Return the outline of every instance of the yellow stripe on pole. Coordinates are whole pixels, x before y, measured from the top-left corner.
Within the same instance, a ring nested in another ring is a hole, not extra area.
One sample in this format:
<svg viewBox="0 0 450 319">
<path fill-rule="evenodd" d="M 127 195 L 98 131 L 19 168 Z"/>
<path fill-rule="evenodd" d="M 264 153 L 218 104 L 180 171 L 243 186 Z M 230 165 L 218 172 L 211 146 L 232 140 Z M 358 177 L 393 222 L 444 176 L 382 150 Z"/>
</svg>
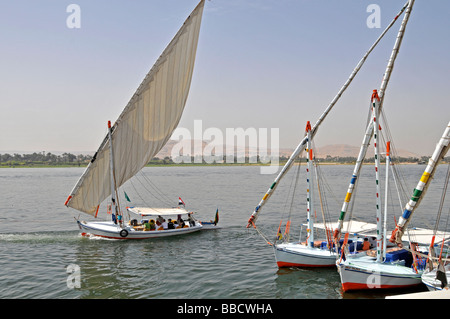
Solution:
<svg viewBox="0 0 450 319">
<path fill-rule="evenodd" d="M 426 184 L 430 176 L 430 173 L 426 172 L 424 172 L 420 180 L 422 182 Z"/>
<path fill-rule="evenodd" d="M 348 192 L 346 195 L 345 200 L 345 202 L 349 202 L 351 197 L 351 193 Z"/>
</svg>

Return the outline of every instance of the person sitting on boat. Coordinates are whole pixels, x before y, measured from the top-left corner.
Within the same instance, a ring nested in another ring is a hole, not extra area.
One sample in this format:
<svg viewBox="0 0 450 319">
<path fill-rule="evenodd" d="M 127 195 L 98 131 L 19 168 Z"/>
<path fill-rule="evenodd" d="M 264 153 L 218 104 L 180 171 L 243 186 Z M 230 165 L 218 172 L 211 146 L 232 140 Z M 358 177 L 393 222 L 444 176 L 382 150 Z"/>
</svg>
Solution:
<svg viewBox="0 0 450 319">
<path fill-rule="evenodd" d="M 185 223 L 181 217 L 181 215 L 178 215 L 176 223 L 179 225 L 175 228 L 184 228 L 185 224 Z"/>
<path fill-rule="evenodd" d="M 161 215 L 158 215 L 158 218 L 155 220 L 161 224 L 166 221 L 164 219 Z"/>
<path fill-rule="evenodd" d="M 161 225 L 164 230 L 168 229 L 168 225 L 167 221 L 164 220 L 161 224 Z"/>
<path fill-rule="evenodd" d="M 167 228 L 170 229 L 175 229 L 173 221 L 170 219 L 168 219 Z"/>
<path fill-rule="evenodd" d="M 151 231 L 156 229 L 154 220 L 149 220 L 151 221 L 146 221 L 144 224 L 145 231 Z"/>
<path fill-rule="evenodd" d="M 371 246 L 369 241 L 368 238 L 364 238 L 364 240 L 362 250 L 365 251 L 370 249 L 370 245 Z"/>
<path fill-rule="evenodd" d="M 195 222 L 192 216 L 190 215 L 193 213 L 188 213 L 188 219 L 187 219 L 189 223 L 189 224 L 191 227 L 195 226 Z"/>
</svg>

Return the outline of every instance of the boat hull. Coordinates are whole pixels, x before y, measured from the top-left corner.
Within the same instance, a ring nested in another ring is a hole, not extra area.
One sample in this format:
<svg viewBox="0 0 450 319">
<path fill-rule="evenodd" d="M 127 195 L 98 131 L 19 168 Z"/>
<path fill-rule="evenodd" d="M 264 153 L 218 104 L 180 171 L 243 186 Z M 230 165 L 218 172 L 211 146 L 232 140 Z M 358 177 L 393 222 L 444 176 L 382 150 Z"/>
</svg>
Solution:
<svg viewBox="0 0 450 319">
<path fill-rule="evenodd" d="M 336 265 L 340 276 L 342 289 L 345 292 L 353 290 L 382 289 L 390 289 L 410 287 L 422 284 L 421 273 L 417 273 L 409 267 L 402 266 L 397 264 L 383 263 L 378 263 L 374 260 L 366 259 L 353 261 L 348 259 Z"/>
<path fill-rule="evenodd" d="M 286 244 L 280 244 L 275 246 L 275 255 L 278 268 L 289 267 L 334 267 L 336 263 L 336 254 L 325 249 L 309 247 L 305 245 L 296 243 L 288 243 Z"/>
<path fill-rule="evenodd" d="M 118 239 L 122 240 L 127 239 L 147 239 L 182 235 L 202 230 L 202 225 L 197 225 L 185 228 L 162 230 L 147 231 L 139 230 L 139 231 L 129 226 L 121 228 L 116 224 L 112 222 L 89 222 L 89 223 L 78 221 L 81 235 L 89 237 L 90 236 L 96 236 L 111 239 Z"/>
</svg>

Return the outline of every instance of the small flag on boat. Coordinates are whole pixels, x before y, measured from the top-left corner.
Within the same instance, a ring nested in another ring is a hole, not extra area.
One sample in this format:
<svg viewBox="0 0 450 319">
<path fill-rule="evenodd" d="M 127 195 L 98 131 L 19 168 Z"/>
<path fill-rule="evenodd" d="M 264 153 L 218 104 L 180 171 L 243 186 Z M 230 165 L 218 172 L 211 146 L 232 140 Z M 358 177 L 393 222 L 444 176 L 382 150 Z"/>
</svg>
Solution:
<svg viewBox="0 0 450 319">
<path fill-rule="evenodd" d="M 126 192 L 124 190 L 124 193 L 125 197 L 128 202 L 132 202 L 131 201 L 128 196 Z"/>
<path fill-rule="evenodd" d="M 219 221 L 219 215 L 218 208 L 217 208 L 215 216 L 214 225 L 217 225 Z"/>
<path fill-rule="evenodd" d="M 178 205 L 182 205 L 185 206 L 185 204 L 183 200 L 179 197 L 179 201 Z"/>
<path fill-rule="evenodd" d="M 277 240 L 282 240 L 283 238 L 282 234 L 280 230 L 280 228 L 277 233 Z"/>
</svg>

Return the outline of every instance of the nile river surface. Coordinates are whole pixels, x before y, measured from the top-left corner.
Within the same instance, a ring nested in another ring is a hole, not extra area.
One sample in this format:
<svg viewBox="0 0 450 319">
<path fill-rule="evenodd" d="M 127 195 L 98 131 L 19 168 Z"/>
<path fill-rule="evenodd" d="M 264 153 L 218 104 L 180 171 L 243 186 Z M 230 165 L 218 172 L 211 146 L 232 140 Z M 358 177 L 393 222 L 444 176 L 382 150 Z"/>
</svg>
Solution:
<svg viewBox="0 0 450 319">
<path fill-rule="evenodd" d="M 180 196 L 185 202 L 187 209 L 195 212 L 199 220 L 213 220 L 215 211 L 219 209 L 221 229 L 200 232 L 180 237 L 138 241 L 120 241 L 80 237 L 75 219 L 80 213 L 63 205 L 84 168 L 12 168 L 0 169 L 1 198 L 0 203 L 0 298 L 31 299 L 151 298 L 270 299 L 298 299 L 383 298 L 387 295 L 408 292 L 425 291 L 424 287 L 404 291 L 342 293 L 336 268 L 314 270 L 277 268 L 272 249 L 257 231 L 245 227 L 249 217 L 277 175 L 261 175 L 259 166 L 211 166 L 187 167 L 147 167 L 141 173 L 154 184 L 150 188 L 138 181 L 129 182 L 123 187 L 133 203 L 126 203 L 122 193 L 121 204 L 161 206 L 158 197 L 176 206 Z M 261 232 L 272 240 L 281 218 L 289 208 L 305 222 L 305 183 L 297 185 L 298 196 L 292 202 L 287 196 L 294 174 L 292 168 L 262 211 L 258 221 Z M 331 215 L 336 221 L 353 169 L 350 165 L 328 165 L 321 168 L 333 193 L 327 197 Z M 365 165 L 361 174 L 353 217 L 375 222 L 373 166 Z M 433 228 L 446 167 L 442 166 L 413 220 L 415 226 Z M 400 167 L 407 184 L 406 188 L 409 197 L 424 169 L 425 165 L 404 165 Z M 74 281 L 68 280 L 70 275 L 67 271 L 70 264 L 80 268 L 80 287 L 74 287 Z M 401 213 L 401 207 L 395 209 L 396 219 Z M 305 179 L 302 165 L 299 181 Z M 388 223 L 393 226 L 394 220 L 391 216 Z M 90 216 L 84 214 L 83 219 L 90 220 Z M 294 237 L 296 225 L 291 227 Z M 105 210 L 101 206 L 99 215 Z M 148 189 L 151 194 L 142 192 Z"/>
</svg>

